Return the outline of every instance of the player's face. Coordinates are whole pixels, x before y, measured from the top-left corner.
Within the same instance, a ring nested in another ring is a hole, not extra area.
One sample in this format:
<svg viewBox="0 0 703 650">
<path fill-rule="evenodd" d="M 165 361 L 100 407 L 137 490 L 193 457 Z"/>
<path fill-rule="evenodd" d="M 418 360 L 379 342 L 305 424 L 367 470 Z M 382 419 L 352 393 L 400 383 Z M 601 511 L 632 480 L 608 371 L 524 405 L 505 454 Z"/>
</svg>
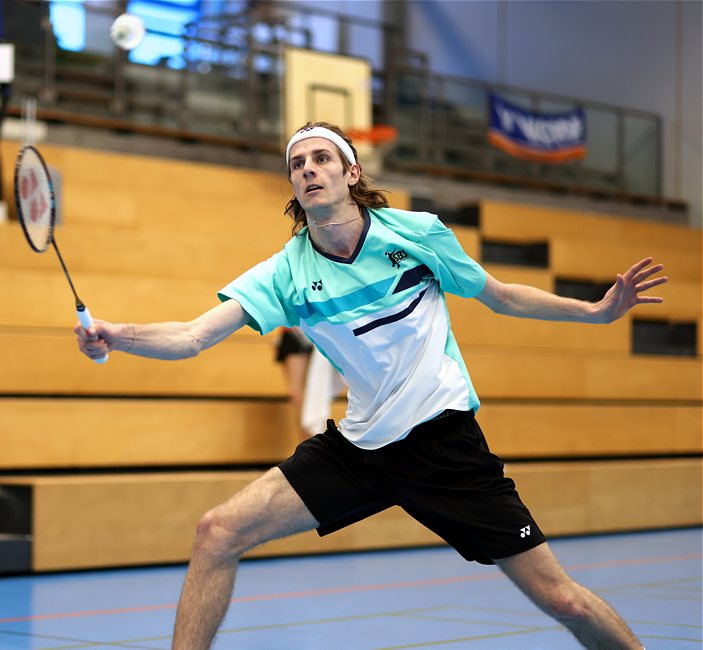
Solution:
<svg viewBox="0 0 703 650">
<path fill-rule="evenodd" d="M 329 211 L 340 205 L 348 204 L 350 198 L 349 187 L 358 181 L 360 170 L 359 165 L 353 165 L 345 172 L 340 153 L 334 144 L 323 138 L 309 138 L 296 143 L 291 149 L 289 166 L 290 178 L 296 198 L 306 212 Z"/>
</svg>

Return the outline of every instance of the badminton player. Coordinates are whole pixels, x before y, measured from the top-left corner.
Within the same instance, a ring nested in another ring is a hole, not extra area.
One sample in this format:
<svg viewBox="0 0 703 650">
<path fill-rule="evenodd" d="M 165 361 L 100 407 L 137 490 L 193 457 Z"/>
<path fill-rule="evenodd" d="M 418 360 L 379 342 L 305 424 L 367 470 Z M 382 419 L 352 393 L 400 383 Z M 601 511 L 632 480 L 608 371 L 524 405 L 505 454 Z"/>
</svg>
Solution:
<svg viewBox="0 0 703 650">
<path fill-rule="evenodd" d="M 368 186 L 350 139 L 335 125 L 315 122 L 292 135 L 286 150 L 287 170 L 294 194 L 286 208 L 295 232 L 282 251 L 236 278 L 219 292 L 220 304 L 192 321 L 149 324 L 114 324 L 98 320 L 87 332 L 76 326 L 79 348 L 92 359 L 117 351 L 159 359 L 180 359 L 197 355 L 247 325 L 264 334 L 278 327 L 300 326 L 348 383 L 347 416 L 336 425 L 329 420 L 327 430 L 301 443 L 288 459 L 203 516 L 197 526 L 191 559 L 179 602 L 172 647 L 181 650 L 209 649 L 231 601 L 238 559 L 246 551 L 266 541 L 313 529 L 323 536 L 397 504 L 452 545 L 466 560 L 496 565 L 542 610 L 564 625 L 586 648 L 633 649 L 642 647 L 628 626 L 604 601 L 572 580 L 558 563 L 538 525 L 520 499 L 499 458 L 491 453 L 477 422 L 479 401 L 451 330 L 444 298 L 446 292 L 477 300 L 497 314 L 546 320 L 604 324 L 614 321 L 639 304 L 663 302 L 642 292 L 668 281 L 649 257 L 626 270 L 598 303 L 560 297 L 528 286 L 499 282 L 465 254 L 451 231 L 435 215 L 390 209 L 384 194 Z"/>
</svg>

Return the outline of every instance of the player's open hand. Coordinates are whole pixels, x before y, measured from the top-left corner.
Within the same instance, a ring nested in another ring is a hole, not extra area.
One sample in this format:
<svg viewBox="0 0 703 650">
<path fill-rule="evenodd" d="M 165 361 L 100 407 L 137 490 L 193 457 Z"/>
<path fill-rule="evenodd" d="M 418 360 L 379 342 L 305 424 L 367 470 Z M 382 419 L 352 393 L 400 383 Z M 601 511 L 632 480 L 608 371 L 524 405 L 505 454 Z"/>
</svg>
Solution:
<svg viewBox="0 0 703 650">
<path fill-rule="evenodd" d="M 631 266 L 624 274 L 618 274 L 615 284 L 610 288 L 598 305 L 600 316 L 600 322 L 607 323 L 617 320 L 633 307 L 640 304 L 663 303 L 663 298 L 655 296 L 641 295 L 645 291 L 668 282 L 668 276 L 650 277 L 664 270 L 663 264 L 652 264 L 653 258 L 648 257 Z"/>
</svg>

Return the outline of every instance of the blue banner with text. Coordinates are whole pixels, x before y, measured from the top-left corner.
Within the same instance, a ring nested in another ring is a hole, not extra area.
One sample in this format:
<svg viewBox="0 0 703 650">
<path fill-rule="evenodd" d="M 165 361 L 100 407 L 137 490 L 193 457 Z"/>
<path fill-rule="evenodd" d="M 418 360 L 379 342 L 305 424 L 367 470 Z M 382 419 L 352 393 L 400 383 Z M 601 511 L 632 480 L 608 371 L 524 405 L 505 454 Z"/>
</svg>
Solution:
<svg viewBox="0 0 703 650">
<path fill-rule="evenodd" d="M 490 105 L 490 127 L 488 138 L 493 145 L 517 157 L 547 163 L 560 163 L 586 157 L 586 121 L 583 109 L 578 108 L 568 112 L 553 114 L 546 114 L 531 112 L 508 102 L 492 93 L 489 97 Z"/>
</svg>

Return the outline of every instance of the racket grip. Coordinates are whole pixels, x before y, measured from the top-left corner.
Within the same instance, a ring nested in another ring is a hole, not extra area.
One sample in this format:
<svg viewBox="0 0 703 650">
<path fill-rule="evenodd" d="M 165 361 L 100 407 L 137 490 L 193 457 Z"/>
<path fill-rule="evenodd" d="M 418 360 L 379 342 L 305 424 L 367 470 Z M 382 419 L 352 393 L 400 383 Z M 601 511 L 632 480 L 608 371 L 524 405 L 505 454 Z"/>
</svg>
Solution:
<svg viewBox="0 0 703 650">
<path fill-rule="evenodd" d="M 82 308 L 77 308 L 77 312 L 78 318 L 83 328 L 86 330 L 93 326 L 93 320 L 89 310 L 86 306 L 83 305 Z M 108 362 L 109 355 L 106 354 L 104 357 L 93 359 L 96 363 L 102 364 Z"/>
</svg>

